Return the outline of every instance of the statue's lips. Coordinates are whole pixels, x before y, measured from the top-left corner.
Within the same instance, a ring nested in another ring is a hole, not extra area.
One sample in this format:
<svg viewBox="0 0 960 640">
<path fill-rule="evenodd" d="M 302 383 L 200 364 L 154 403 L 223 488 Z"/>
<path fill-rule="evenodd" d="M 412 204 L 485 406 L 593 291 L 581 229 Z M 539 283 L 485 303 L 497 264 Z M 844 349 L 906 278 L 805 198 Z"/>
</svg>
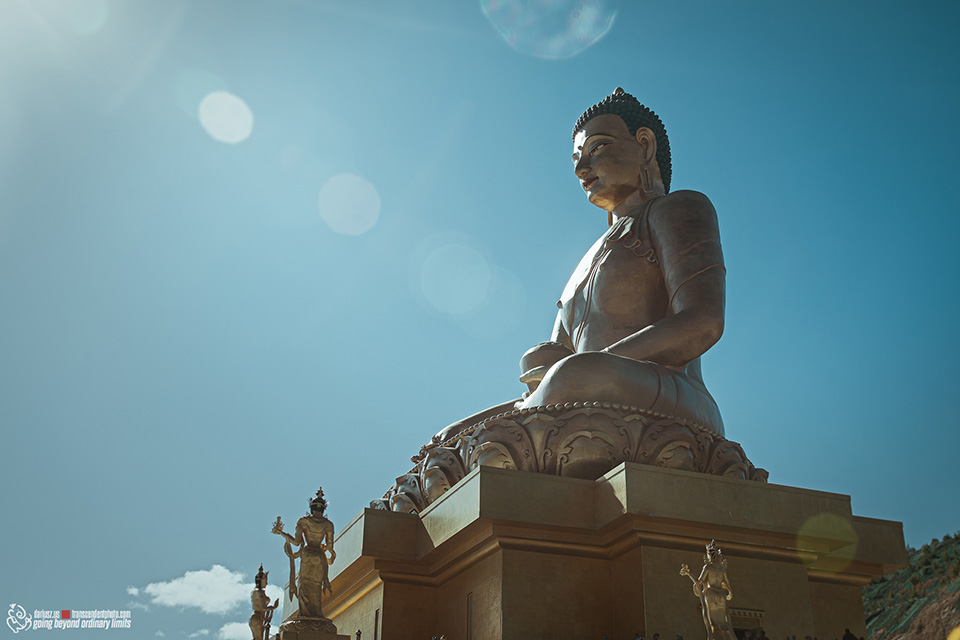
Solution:
<svg viewBox="0 0 960 640">
<path fill-rule="evenodd" d="M 587 191 L 590 187 L 592 185 L 599 179 L 595 177 L 582 181 L 582 188 Z"/>
</svg>

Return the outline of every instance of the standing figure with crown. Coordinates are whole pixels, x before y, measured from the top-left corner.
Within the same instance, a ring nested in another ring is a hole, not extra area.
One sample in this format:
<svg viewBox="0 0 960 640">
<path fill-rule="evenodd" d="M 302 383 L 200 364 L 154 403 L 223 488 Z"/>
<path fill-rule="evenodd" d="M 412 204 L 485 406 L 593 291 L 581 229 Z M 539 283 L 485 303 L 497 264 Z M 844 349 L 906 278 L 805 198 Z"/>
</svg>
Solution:
<svg viewBox="0 0 960 640">
<path fill-rule="evenodd" d="M 321 488 L 313 499 L 309 500 L 309 510 L 306 516 L 300 518 L 297 523 L 294 535 L 284 532 L 282 522 L 279 516 L 273 526 L 272 533 L 283 536 L 285 540 L 284 551 L 290 559 L 290 574 L 289 593 L 292 601 L 296 597 L 299 607 L 298 619 L 310 619 L 329 622 L 322 612 L 322 592 L 332 593 L 328 573 L 328 565 L 334 562 L 336 555 L 333 548 L 334 540 L 334 527 L 332 522 L 325 517 L 325 511 L 328 505 Z M 299 556 L 300 560 L 299 574 L 296 572 L 295 561 Z M 300 547 L 298 551 L 293 551 L 292 546 Z M 323 626 L 332 627 L 331 623 Z M 335 628 L 330 630 L 335 633 Z"/>
<path fill-rule="evenodd" d="M 251 594 L 251 600 L 253 612 L 249 620 L 249 625 L 253 634 L 253 640 L 269 640 L 271 623 L 273 612 L 279 605 L 278 599 L 271 605 L 265 590 L 268 579 L 268 572 L 263 572 L 263 566 L 261 565 L 255 579 L 255 588 Z"/>
<path fill-rule="evenodd" d="M 692 581 L 694 594 L 700 599 L 707 640 L 736 640 L 727 603 L 733 596 L 727 572 L 727 562 L 713 539 L 706 546 L 706 552 L 704 556 L 704 564 L 699 577 L 695 578 L 686 564 L 681 565 L 680 575 L 688 576 Z"/>
</svg>

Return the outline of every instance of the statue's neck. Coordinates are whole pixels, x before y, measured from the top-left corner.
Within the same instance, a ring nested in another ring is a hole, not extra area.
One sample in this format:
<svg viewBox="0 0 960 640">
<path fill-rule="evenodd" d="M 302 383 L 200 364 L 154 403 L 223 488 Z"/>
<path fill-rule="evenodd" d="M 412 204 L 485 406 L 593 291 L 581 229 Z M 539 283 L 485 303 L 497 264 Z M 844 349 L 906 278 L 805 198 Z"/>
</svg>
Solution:
<svg viewBox="0 0 960 640">
<path fill-rule="evenodd" d="M 620 203 L 608 212 L 608 221 L 610 226 L 613 226 L 619 219 L 633 215 L 649 201 L 663 194 L 655 190 L 654 193 L 647 194 L 637 190 L 632 193 Z"/>
</svg>

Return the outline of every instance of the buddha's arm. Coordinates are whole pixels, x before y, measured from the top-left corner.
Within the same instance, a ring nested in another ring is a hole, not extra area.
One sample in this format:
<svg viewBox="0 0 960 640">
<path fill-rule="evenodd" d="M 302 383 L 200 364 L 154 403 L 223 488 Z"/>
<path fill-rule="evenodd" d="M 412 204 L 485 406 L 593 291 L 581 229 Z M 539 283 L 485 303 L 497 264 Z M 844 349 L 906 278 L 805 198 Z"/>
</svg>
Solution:
<svg viewBox="0 0 960 640">
<path fill-rule="evenodd" d="M 662 271 L 670 305 L 666 317 L 608 347 L 604 351 L 640 360 L 650 361 L 667 366 L 680 368 L 701 355 L 718 341 L 723 331 L 725 295 L 725 272 L 715 209 L 705 195 L 695 192 L 680 190 L 656 201 L 649 218 L 652 242 Z"/>
<path fill-rule="evenodd" d="M 572 350 L 575 349 L 568 333 L 563 324 L 562 318 L 563 314 L 562 309 L 557 315 L 554 327 L 552 331 L 550 340 L 564 345 L 568 347 Z"/>
</svg>

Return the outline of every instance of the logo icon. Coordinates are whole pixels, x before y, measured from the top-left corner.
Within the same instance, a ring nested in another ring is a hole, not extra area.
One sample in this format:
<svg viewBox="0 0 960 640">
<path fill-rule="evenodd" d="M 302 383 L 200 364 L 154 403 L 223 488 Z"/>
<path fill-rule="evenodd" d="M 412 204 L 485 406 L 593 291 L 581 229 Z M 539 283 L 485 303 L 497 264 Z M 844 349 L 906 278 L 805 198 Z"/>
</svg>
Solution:
<svg viewBox="0 0 960 640">
<path fill-rule="evenodd" d="M 18 633 L 23 630 L 29 628 L 31 623 L 31 618 L 23 608 L 15 603 L 11 603 L 6 622 L 8 626 L 14 633 Z"/>
</svg>

